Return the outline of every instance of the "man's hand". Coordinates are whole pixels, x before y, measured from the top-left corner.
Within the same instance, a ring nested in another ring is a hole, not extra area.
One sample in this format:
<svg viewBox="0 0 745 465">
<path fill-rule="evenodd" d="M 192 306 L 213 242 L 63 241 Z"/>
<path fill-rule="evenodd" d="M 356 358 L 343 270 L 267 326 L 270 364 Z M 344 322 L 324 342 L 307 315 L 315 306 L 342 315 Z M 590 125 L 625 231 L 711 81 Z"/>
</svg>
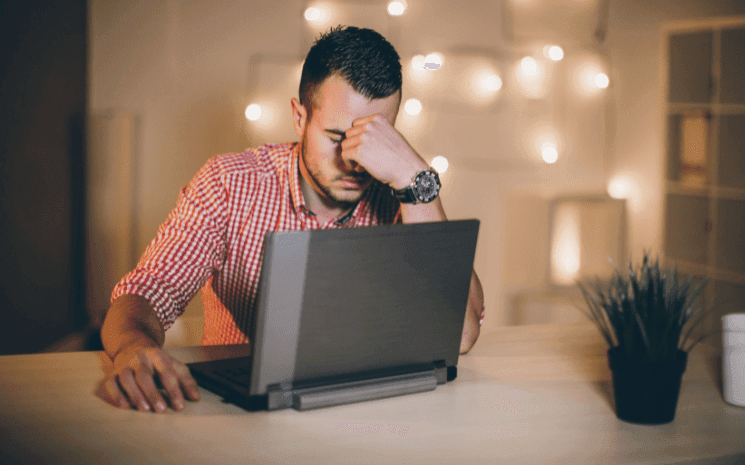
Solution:
<svg viewBox="0 0 745 465">
<path fill-rule="evenodd" d="M 483 293 L 480 281 L 473 270 L 470 285 L 468 301 L 460 349 L 460 354 L 465 354 L 472 348 L 480 334 L 480 322 L 483 317 L 484 302 Z"/>
<path fill-rule="evenodd" d="M 395 189 L 402 189 L 410 184 L 414 175 L 420 171 L 428 169 L 428 165 L 408 143 L 405 139 L 384 116 L 377 114 L 359 118 L 354 120 L 351 127 L 345 133 L 345 138 L 341 145 L 341 156 L 344 161 L 353 166 L 359 171 L 363 170 L 382 183 L 386 184 Z"/>
<path fill-rule="evenodd" d="M 98 393 L 109 403 L 122 409 L 135 408 L 142 412 L 153 411 L 157 413 L 165 412 L 169 405 L 173 410 L 183 411 L 185 400 L 199 401 L 197 386 L 186 365 L 174 359 L 164 350 L 158 347 L 149 347 L 120 352 L 115 358 L 113 371 L 102 382 Z M 158 387 L 161 386 L 166 395 L 167 403 Z"/>
</svg>

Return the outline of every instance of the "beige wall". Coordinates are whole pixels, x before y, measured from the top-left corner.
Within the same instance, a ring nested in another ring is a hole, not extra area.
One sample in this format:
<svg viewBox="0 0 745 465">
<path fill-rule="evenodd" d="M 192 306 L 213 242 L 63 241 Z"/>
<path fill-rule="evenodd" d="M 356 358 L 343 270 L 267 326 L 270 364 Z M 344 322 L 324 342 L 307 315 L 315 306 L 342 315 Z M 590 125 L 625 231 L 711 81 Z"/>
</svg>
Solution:
<svg viewBox="0 0 745 465">
<path fill-rule="evenodd" d="M 376 28 L 392 41 L 405 61 L 415 54 L 440 51 L 462 63 L 475 54 L 486 55 L 498 66 L 505 84 L 495 105 L 483 109 L 451 95 L 458 81 L 427 91 L 406 80 L 403 97 L 417 96 L 425 107 L 418 124 L 410 127 L 399 121 L 399 128 L 426 159 L 442 154 L 450 159 L 451 169 L 444 177 L 443 203 L 451 219 L 477 217 L 482 223 L 475 267 L 484 286 L 490 326 L 507 322 L 512 294 L 516 289 L 540 287 L 544 281 L 548 199 L 558 195 L 603 192 L 611 174 L 631 170 L 644 188 L 641 200 L 630 208 L 630 241 L 633 251 L 659 248 L 661 217 L 662 122 L 659 26 L 666 20 L 728 13 L 738 9 L 737 2 L 686 1 L 691 9 L 667 7 L 667 2 L 611 0 L 607 40 L 603 45 L 592 38 L 599 12 L 597 2 L 589 0 L 580 8 L 567 0 L 535 1 L 543 16 L 494 0 L 470 0 L 465 2 L 408 0 L 409 8 L 403 17 L 393 19 L 385 14 L 385 2 L 337 1 L 339 22 Z M 238 150 L 272 139 L 249 125 L 242 114 L 245 106 L 263 94 L 287 92 L 279 114 L 285 123 L 275 133 L 285 138 L 289 127 L 289 102 L 296 88 L 269 89 L 261 82 L 271 81 L 271 67 L 263 67 L 268 77 L 250 66 L 252 55 L 303 57 L 316 33 L 302 17 L 307 1 L 281 1 L 91 0 L 90 109 L 94 114 L 116 109 L 137 115 L 139 122 L 136 171 L 137 248 L 142 251 L 175 203 L 179 190 L 205 161 L 214 154 Z M 533 101 L 520 96 L 511 81 L 510 69 L 539 39 L 550 39 L 564 45 L 567 58 L 555 66 L 552 91 L 547 97 Z M 611 89 L 583 99 L 572 93 L 568 76 L 573 65 L 586 56 L 605 58 L 610 67 Z M 564 140 L 560 159 L 554 166 L 541 163 L 523 139 L 534 123 L 543 119 L 554 123 Z"/>
<path fill-rule="evenodd" d="M 609 30 L 607 47 L 614 71 L 614 85 L 608 105 L 608 113 L 613 115 L 614 124 L 608 124 L 608 137 L 612 154 L 609 176 L 630 172 L 641 193 L 629 200 L 631 251 L 638 257 L 644 249 L 660 251 L 662 236 L 662 199 L 665 141 L 664 130 L 666 58 L 663 51 L 662 26 L 683 21 L 689 23 L 702 22 L 712 18 L 745 14 L 745 3 L 738 0 L 691 0 L 672 2 L 661 0 L 648 0 L 641 2 L 611 1 Z"/>
</svg>

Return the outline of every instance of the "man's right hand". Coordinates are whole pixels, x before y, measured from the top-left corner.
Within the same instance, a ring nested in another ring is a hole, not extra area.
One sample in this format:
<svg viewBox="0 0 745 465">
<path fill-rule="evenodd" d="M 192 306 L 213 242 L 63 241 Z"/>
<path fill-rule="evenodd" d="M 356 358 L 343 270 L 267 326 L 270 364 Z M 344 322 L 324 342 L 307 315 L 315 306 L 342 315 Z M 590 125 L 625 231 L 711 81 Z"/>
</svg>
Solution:
<svg viewBox="0 0 745 465">
<path fill-rule="evenodd" d="M 196 382 L 191 376 L 188 367 L 181 362 L 173 358 L 163 349 L 159 347 L 139 348 L 121 351 L 114 359 L 114 370 L 102 381 L 100 393 L 108 403 L 123 409 L 135 408 L 142 412 L 152 411 L 158 413 L 165 412 L 169 406 L 174 410 L 179 411 L 183 410 L 186 399 L 193 401 L 200 400 Z M 163 390 L 165 397 L 159 388 Z"/>
</svg>

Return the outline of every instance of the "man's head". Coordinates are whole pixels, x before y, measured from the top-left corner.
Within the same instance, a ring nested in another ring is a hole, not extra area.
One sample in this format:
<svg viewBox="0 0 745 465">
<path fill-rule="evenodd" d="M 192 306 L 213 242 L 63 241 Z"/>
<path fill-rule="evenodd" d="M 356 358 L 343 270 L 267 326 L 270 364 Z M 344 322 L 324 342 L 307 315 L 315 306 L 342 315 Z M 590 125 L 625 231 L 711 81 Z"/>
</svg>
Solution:
<svg viewBox="0 0 745 465">
<path fill-rule="evenodd" d="M 379 113 L 394 125 L 400 102 L 402 81 L 400 59 L 393 46 L 375 31 L 350 27 L 339 27 L 321 36 L 309 52 L 304 65 L 300 85 L 300 101 L 292 98 L 293 123 L 296 134 L 301 138 L 301 154 L 299 162 L 303 192 L 307 201 L 317 199 L 327 208 L 336 210 L 350 207 L 360 199 L 373 180 L 368 173 L 343 161 L 341 155 L 341 142 L 354 119 Z"/>
<path fill-rule="evenodd" d="M 358 93 L 370 100 L 388 97 L 401 90 L 402 76 L 400 58 L 393 46 L 382 36 L 373 30 L 339 26 L 322 35 L 311 48 L 304 62 L 299 89 L 299 100 L 306 110 L 309 120 L 314 110 L 319 106 L 317 91 L 326 79 L 333 75 L 339 75 Z"/>
</svg>

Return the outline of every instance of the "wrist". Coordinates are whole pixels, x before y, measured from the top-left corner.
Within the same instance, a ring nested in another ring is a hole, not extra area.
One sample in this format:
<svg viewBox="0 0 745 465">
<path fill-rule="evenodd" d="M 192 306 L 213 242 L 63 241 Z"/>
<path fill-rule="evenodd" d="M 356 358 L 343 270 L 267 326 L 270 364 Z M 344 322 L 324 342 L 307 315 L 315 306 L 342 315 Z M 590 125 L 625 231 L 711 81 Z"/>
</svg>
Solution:
<svg viewBox="0 0 745 465">
<path fill-rule="evenodd" d="M 407 169 L 400 170 L 398 176 L 393 181 L 388 184 L 392 189 L 397 190 L 401 190 L 411 185 L 414 181 L 418 173 L 422 171 L 428 170 L 430 167 L 423 160 L 421 162 Z"/>
</svg>

